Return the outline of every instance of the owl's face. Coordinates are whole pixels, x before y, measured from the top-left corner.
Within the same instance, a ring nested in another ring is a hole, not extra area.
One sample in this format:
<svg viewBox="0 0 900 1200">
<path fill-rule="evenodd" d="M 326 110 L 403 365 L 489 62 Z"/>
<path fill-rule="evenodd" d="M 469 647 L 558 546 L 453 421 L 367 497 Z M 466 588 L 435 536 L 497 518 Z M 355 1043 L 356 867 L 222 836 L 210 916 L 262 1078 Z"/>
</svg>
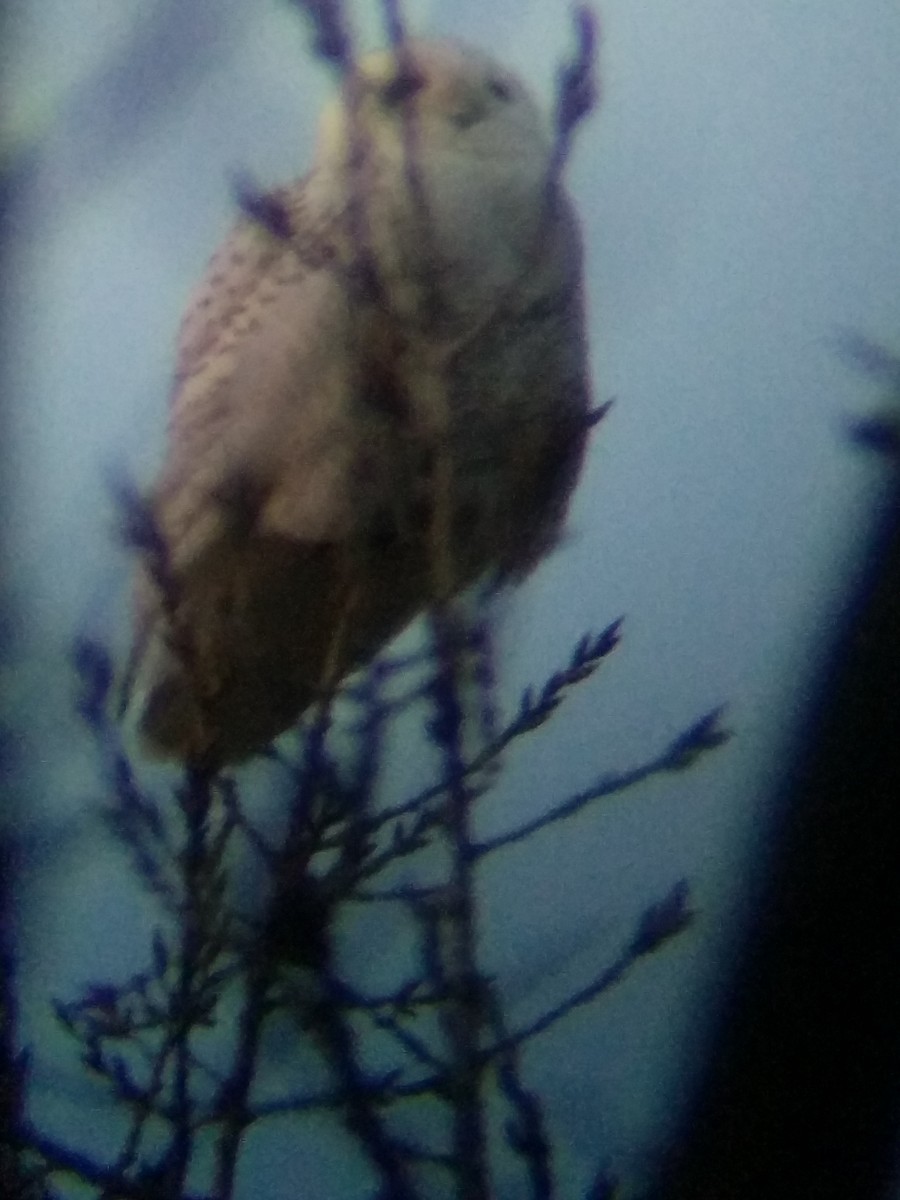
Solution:
<svg viewBox="0 0 900 1200">
<path fill-rule="evenodd" d="M 529 267 L 545 210 L 553 144 L 537 107 L 522 82 L 482 52 L 456 43 L 413 40 L 404 44 L 402 55 L 388 49 L 363 56 L 322 118 L 315 184 L 339 211 L 346 197 L 355 197 L 364 209 L 368 243 L 395 314 L 413 323 L 443 313 L 441 329 L 460 331 L 488 309 Z M 349 250 L 355 257 L 360 226 L 351 218 Z"/>
<path fill-rule="evenodd" d="M 320 161 L 344 160 L 351 151 L 351 128 L 377 148 L 379 155 L 403 160 L 410 126 L 414 127 L 417 150 L 425 162 L 460 156 L 466 162 L 517 170 L 526 162 L 536 177 L 542 175 L 550 154 L 550 141 L 543 120 L 528 91 L 516 77 L 482 53 L 454 43 L 412 40 L 405 44 L 403 57 L 388 49 L 364 55 L 338 97 L 323 115 L 320 140 Z"/>
</svg>

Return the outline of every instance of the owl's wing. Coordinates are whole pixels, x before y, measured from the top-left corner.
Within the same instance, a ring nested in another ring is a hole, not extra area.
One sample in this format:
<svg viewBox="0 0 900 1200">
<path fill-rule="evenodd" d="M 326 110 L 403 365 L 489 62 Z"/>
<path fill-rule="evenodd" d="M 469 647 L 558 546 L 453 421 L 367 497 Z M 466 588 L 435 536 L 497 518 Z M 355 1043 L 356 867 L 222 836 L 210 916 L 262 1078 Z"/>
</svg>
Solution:
<svg viewBox="0 0 900 1200">
<path fill-rule="evenodd" d="M 177 572 L 183 571 L 233 522 L 257 518 L 269 506 L 281 513 L 281 531 L 304 541 L 340 536 L 346 521 L 341 475 L 346 466 L 346 431 L 358 367 L 344 281 L 333 263 L 326 222 L 310 215 L 303 182 L 271 194 L 291 222 L 286 236 L 251 218 L 243 217 L 216 253 L 191 299 L 181 327 L 171 402 L 167 458 L 151 500 Z M 281 487 L 289 478 L 293 501 L 287 513 Z M 247 504 L 261 511 L 248 514 Z"/>
<path fill-rule="evenodd" d="M 247 309 L 263 283 L 289 261 L 297 269 L 295 277 L 326 266 L 333 256 L 328 217 L 316 212 L 308 198 L 308 178 L 247 199 L 245 213 L 212 257 L 203 276 L 191 295 L 178 335 L 173 400 L 178 401 L 180 385 L 198 373 L 209 360 L 246 332 Z"/>
<path fill-rule="evenodd" d="M 353 406 L 361 370 L 345 280 L 331 258 L 327 221 L 310 214 L 303 182 L 275 194 L 291 216 L 290 236 L 281 236 L 262 222 L 243 217 L 216 252 L 189 303 L 179 334 L 165 461 L 148 503 L 166 548 L 169 570 L 182 598 L 190 600 L 210 562 L 229 559 L 237 540 L 251 532 L 284 536 L 301 545 L 339 542 L 349 531 L 352 512 L 349 487 L 355 432 Z M 135 587 L 135 641 L 123 688 L 122 703 L 130 706 L 133 685 L 155 657 L 167 658 L 159 582 L 147 561 L 140 562 Z"/>
</svg>

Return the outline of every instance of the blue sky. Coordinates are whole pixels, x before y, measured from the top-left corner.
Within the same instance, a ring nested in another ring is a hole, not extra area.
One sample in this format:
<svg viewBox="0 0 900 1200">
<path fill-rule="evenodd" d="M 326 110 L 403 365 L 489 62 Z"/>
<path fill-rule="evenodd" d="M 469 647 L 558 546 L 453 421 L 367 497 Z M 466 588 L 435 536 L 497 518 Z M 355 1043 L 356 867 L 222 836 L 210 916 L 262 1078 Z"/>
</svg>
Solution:
<svg viewBox="0 0 900 1200">
<path fill-rule="evenodd" d="M 849 328 L 895 348 L 900 344 L 900 9 L 893 0 L 837 2 L 609 0 L 601 7 L 603 104 L 579 136 L 568 174 L 586 243 L 596 400 L 616 396 L 576 495 L 566 542 L 504 606 L 498 632 L 501 699 L 512 708 L 522 687 L 559 667 L 580 635 L 626 612 L 625 642 L 595 681 L 578 691 L 561 719 L 510 759 L 505 787 L 484 806 L 485 829 L 504 827 L 609 770 L 631 767 L 703 712 L 724 701 L 737 739 L 693 772 L 664 779 L 503 855 L 485 878 L 485 949 L 522 1013 L 536 1010 L 610 958 L 642 907 L 687 875 L 702 915 L 696 927 L 593 1010 L 578 1015 L 535 1048 L 528 1063 L 565 1137 L 573 1197 L 601 1146 L 611 1162 L 638 1170 L 675 1115 L 691 1060 L 725 979 L 723 951 L 739 914 L 794 731 L 815 698 L 815 667 L 857 578 L 885 486 L 879 466 L 847 446 L 842 423 L 878 403 L 878 389 L 838 355 L 835 338 Z M 317 111 L 331 84 L 286 5 L 217 0 L 132 6 L 58 0 L 19 11 L 3 68 L 20 189 L 6 302 L 12 497 L 4 529 L 25 614 L 7 687 L 26 744 L 27 815 L 36 847 L 23 880 L 23 981 L 33 1015 L 46 994 L 71 994 L 83 980 L 135 969 L 142 961 L 149 906 L 130 890 L 125 866 L 104 847 L 87 802 L 98 791 L 89 750 L 71 713 L 68 646 L 77 631 L 122 641 L 128 565 L 113 544 L 108 471 L 125 468 L 148 480 L 161 451 L 173 337 L 187 292 L 230 220 L 229 172 L 242 167 L 266 184 L 299 174 L 310 160 Z M 417 32 L 464 37 L 497 53 L 547 99 L 571 33 L 555 0 L 450 0 L 406 8 Z M 46 1108 L 65 1127 L 65 1089 Z"/>
</svg>

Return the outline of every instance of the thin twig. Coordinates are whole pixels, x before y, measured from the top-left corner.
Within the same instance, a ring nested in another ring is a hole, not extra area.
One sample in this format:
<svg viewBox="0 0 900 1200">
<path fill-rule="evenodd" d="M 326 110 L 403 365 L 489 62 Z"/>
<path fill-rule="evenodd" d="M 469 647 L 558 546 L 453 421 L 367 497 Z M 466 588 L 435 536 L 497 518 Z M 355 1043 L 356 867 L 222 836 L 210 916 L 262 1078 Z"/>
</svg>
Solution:
<svg viewBox="0 0 900 1200">
<path fill-rule="evenodd" d="M 659 773 L 683 770 L 692 765 L 699 756 L 725 743 L 731 735 L 717 725 L 722 709 L 715 709 L 697 722 L 677 738 L 657 757 L 629 772 L 607 775 L 585 790 L 577 793 L 532 820 L 509 831 L 478 843 L 472 849 L 474 855 L 481 858 L 497 850 L 524 840 L 536 832 L 560 821 L 570 818 L 597 800 L 620 794 Z"/>
</svg>

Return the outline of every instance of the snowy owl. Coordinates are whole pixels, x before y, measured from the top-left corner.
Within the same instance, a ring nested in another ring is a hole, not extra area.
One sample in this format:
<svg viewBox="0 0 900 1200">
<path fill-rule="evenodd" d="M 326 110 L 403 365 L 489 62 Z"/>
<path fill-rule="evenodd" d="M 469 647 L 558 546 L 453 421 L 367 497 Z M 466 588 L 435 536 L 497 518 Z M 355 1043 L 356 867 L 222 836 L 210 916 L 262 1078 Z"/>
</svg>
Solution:
<svg viewBox="0 0 900 1200">
<path fill-rule="evenodd" d="M 247 200 L 239 222 L 213 257 L 187 308 L 179 335 L 165 462 L 145 504 L 158 538 L 156 554 L 142 549 L 136 586 L 134 642 L 126 686 L 128 710 L 149 753 L 213 767 L 241 760 L 266 745 L 348 672 L 363 664 L 430 602 L 445 600 L 487 573 L 497 580 L 521 578 L 556 541 L 580 465 L 588 429 L 589 391 L 579 230 L 554 168 L 553 139 L 522 82 L 483 53 L 455 43 L 415 41 L 361 58 L 322 117 L 314 167 L 303 180 Z"/>
</svg>

